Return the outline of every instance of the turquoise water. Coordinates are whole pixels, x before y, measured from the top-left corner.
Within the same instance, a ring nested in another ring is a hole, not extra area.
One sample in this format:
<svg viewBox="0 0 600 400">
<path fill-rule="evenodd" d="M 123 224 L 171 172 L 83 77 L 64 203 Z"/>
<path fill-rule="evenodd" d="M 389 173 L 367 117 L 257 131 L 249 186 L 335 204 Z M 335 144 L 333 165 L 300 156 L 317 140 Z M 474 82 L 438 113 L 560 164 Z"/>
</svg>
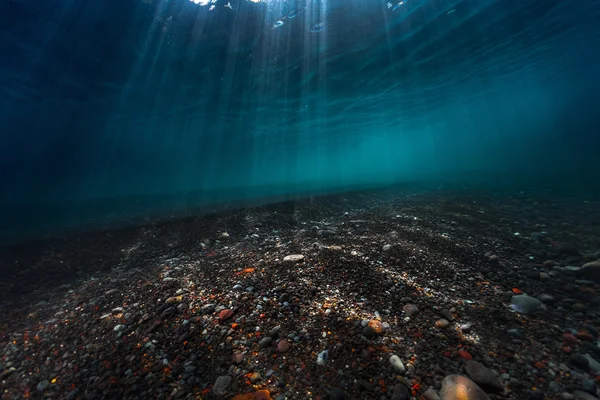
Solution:
<svg viewBox="0 0 600 400">
<path fill-rule="evenodd" d="M 142 214 L 250 199 L 336 191 L 350 187 L 374 186 L 400 182 L 518 184 L 532 187 L 541 182 L 563 192 L 591 189 L 598 177 L 600 78 L 600 1 L 592 0 L 572 2 L 525 0 L 410 0 L 391 2 L 375 0 L 194 2 L 187 0 L 30 1 L 9 0 L 0 4 L 0 123 L 2 134 L 0 157 L 2 235 L 43 226 L 48 230 L 99 219 L 123 220 L 136 211 L 135 202 L 145 203 Z M 72 210 L 88 209 L 85 219 Z"/>
</svg>

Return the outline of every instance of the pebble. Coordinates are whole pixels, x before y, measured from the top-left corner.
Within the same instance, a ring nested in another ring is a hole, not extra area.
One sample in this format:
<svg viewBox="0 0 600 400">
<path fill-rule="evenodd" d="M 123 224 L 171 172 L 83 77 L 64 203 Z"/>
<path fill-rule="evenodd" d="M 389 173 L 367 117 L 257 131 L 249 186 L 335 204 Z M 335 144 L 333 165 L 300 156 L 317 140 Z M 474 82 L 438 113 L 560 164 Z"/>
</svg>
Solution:
<svg viewBox="0 0 600 400">
<path fill-rule="evenodd" d="M 200 310 L 202 314 L 210 314 L 214 312 L 216 307 L 215 304 L 206 304 Z"/>
<path fill-rule="evenodd" d="M 511 302 L 511 308 L 512 308 L 519 313 L 524 314 L 529 314 L 539 310 L 542 310 L 544 306 L 541 301 L 533 297 L 525 295 L 517 295 L 512 297 Z"/>
<path fill-rule="evenodd" d="M 440 319 L 436 321 L 435 324 L 436 327 L 442 329 L 447 328 L 450 324 L 450 322 L 448 320 L 444 319 Z"/>
<path fill-rule="evenodd" d="M 325 366 L 328 360 L 329 355 L 329 351 L 327 350 L 323 350 L 325 351 L 320 352 L 317 357 L 317 364 L 320 366 Z"/>
<path fill-rule="evenodd" d="M 428 388 L 423 394 L 424 399 L 427 400 L 441 400 L 441 399 L 437 393 L 432 388 Z"/>
<path fill-rule="evenodd" d="M 449 375 L 443 379 L 439 397 L 444 400 L 490 400 L 486 393 L 475 383 L 466 377 L 459 375 Z"/>
<path fill-rule="evenodd" d="M 387 244 L 383 246 L 383 251 L 388 251 L 392 249 L 392 245 L 388 244 Z"/>
<path fill-rule="evenodd" d="M 277 345 L 277 351 L 282 353 L 286 353 L 290 349 L 291 345 L 287 340 L 283 339 L 279 341 Z"/>
<path fill-rule="evenodd" d="M 393 368 L 396 372 L 400 374 L 404 374 L 406 371 L 406 369 L 400 358 L 396 355 L 392 355 L 389 360 L 390 363 Z"/>
<path fill-rule="evenodd" d="M 419 312 L 419 308 L 416 305 L 412 304 L 405 304 L 402 309 L 405 314 L 410 317 L 411 316 L 415 315 Z"/>
<path fill-rule="evenodd" d="M 345 400 L 346 398 L 345 394 L 343 390 L 337 387 L 334 387 L 329 393 L 329 400 Z"/>
<path fill-rule="evenodd" d="M 588 359 L 584 356 L 580 354 L 571 354 L 567 360 L 567 363 L 570 365 L 580 369 L 586 372 L 590 369 L 590 367 Z"/>
<path fill-rule="evenodd" d="M 217 396 L 222 396 L 226 394 L 228 388 L 232 381 L 232 377 L 227 375 L 223 376 L 219 376 L 215 382 L 213 386 L 213 393 Z"/>
<path fill-rule="evenodd" d="M 552 296 L 548 294 L 541 294 L 536 298 L 543 303 L 550 304 L 555 302 L 555 298 Z"/>
<path fill-rule="evenodd" d="M 595 381 L 591 379 L 585 379 L 581 384 L 581 390 L 582 390 L 591 394 L 595 395 L 597 391 L 597 386 Z"/>
<path fill-rule="evenodd" d="M 577 400 L 598 400 L 598 398 L 586 392 L 578 390 L 577 390 L 573 392 L 574 399 Z"/>
<path fill-rule="evenodd" d="M 580 275 L 586 278 L 594 281 L 600 284 L 600 259 L 599 261 L 595 261 L 587 263 L 582 266 L 580 271 Z"/>
<path fill-rule="evenodd" d="M 271 337 L 264 337 L 259 343 L 259 345 L 261 348 L 268 347 L 272 344 L 273 340 Z"/>
<path fill-rule="evenodd" d="M 285 262 L 298 262 L 303 260 L 304 259 L 304 255 L 296 254 L 294 255 L 289 255 L 284 257 L 283 260 Z"/>
<path fill-rule="evenodd" d="M 492 391 L 502 391 L 504 388 L 497 375 L 492 371 L 479 362 L 472 360 L 467 361 L 465 366 L 465 370 L 470 379 L 476 383 L 483 388 Z"/>
<path fill-rule="evenodd" d="M 40 382 L 39 382 L 37 386 L 37 390 L 41 392 L 43 392 L 49 387 L 50 383 L 48 380 L 44 380 Z"/>
<path fill-rule="evenodd" d="M 225 321 L 233 316 L 233 311 L 229 309 L 225 309 L 221 311 L 220 311 L 218 315 L 218 317 L 221 322 Z"/>
<path fill-rule="evenodd" d="M 392 400 L 405 400 L 409 399 L 409 392 L 408 388 L 404 385 L 399 383 L 394 386 L 392 394 Z"/>
<path fill-rule="evenodd" d="M 461 325 L 460 326 L 461 331 L 464 333 L 470 333 L 470 332 L 472 328 L 472 323 L 468 322 Z"/>
</svg>

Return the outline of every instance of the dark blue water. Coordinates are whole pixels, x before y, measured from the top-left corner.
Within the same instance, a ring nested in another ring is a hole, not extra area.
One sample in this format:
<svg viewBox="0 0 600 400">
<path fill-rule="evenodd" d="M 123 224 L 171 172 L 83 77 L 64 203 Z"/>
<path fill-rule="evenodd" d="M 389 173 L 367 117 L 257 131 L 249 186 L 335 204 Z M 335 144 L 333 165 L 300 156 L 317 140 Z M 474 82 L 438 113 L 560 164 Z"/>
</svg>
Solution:
<svg viewBox="0 0 600 400">
<path fill-rule="evenodd" d="M 478 0 L 406 0 L 401 3 L 382 0 L 236 1 L 197 4 L 188 0 L 5 0 L 0 3 L 0 161 L 2 237 L 7 238 L 26 232 L 59 230 L 66 227 L 181 210 L 200 205 L 334 191 L 363 185 L 371 186 L 408 181 L 531 185 L 542 184 L 564 192 L 592 190 L 598 179 L 600 136 L 600 1 Z"/>
</svg>

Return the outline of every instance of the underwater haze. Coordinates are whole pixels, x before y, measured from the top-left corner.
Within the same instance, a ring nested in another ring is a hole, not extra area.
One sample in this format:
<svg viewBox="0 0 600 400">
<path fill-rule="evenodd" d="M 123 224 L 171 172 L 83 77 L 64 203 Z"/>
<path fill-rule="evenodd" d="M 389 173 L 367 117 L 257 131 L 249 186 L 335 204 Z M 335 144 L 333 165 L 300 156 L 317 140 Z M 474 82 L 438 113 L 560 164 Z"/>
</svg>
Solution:
<svg viewBox="0 0 600 400">
<path fill-rule="evenodd" d="M 29 229 L 58 230 L 66 225 L 82 225 L 96 218 L 124 219 L 133 215 L 269 197 L 328 192 L 411 181 L 507 184 L 547 182 L 565 191 L 592 187 L 597 183 L 600 145 L 600 1 L 480 0 L 317 0 L 286 1 L 202 0 L 3 0 L 0 5 L 0 159 L 2 238 L 9 238 Z M 77 210 L 87 204 L 93 209 L 84 215 Z"/>
</svg>

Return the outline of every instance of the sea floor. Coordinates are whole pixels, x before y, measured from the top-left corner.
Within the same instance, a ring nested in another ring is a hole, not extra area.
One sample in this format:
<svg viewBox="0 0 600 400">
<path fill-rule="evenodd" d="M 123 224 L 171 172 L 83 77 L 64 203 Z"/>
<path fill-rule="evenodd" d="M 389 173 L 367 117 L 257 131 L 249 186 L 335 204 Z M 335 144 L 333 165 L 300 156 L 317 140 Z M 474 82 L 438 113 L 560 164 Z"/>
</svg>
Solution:
<svg viewBox="0 0 600 400">
<path fill-rule="evenodd" d="M 233 211 L 153 225 L 62 237 L 1 250 L 0 383 L 3 399 L 41 398 L 56 399 L 412 399 L 551 399 L 597 399 L 600 371 L 600 302 L 597 264 L 582 265 L 600 258 L 600 202 L 581 198 L 560 200 L 553 197 L 460 191 L 395 192 L 376 191 L 319 197 Z"/>
</svg>

